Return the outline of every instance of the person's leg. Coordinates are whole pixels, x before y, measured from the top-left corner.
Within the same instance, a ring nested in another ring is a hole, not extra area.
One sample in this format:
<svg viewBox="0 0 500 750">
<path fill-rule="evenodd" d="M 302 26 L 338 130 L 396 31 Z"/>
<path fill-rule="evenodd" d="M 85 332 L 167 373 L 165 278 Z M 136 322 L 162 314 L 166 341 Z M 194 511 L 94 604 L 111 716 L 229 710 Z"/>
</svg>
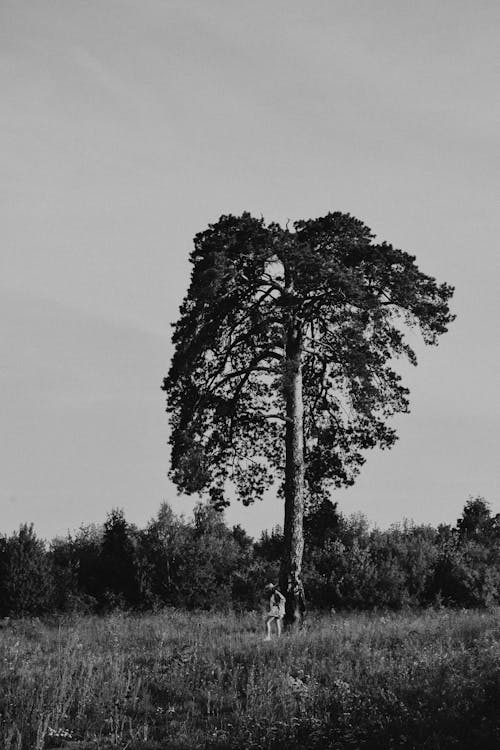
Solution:
<svg viewBox="0 0 500 750">
<path fill-rule="evenodd" d="M 277 619 L 276 617 L 277 634 L 279 638 L 281 636 L 282 624 L 282 618 L 278 617 Z"/>
<path fill-rule="evenodd" d="M 271 617 L 267 617 L 266 622 L 266 639 L 264 640 L 271 640 L 271 623 L 273 618 Z"/>
</svg>

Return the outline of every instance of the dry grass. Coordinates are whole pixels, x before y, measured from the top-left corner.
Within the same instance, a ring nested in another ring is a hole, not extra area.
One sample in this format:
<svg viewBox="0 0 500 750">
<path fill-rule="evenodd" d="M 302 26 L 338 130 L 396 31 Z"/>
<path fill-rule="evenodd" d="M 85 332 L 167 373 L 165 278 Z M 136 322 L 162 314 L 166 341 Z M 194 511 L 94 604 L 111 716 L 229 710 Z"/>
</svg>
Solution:
<svg viewBox="0 0 500 750">
<path fill-rule="evenodd" d="M 192 614 L 170 611 L 157 615 L 72 618 L 51 624 L 27 620 L 4 623 L 0 631 L 0 746 L 6 750 L 41 750 L 52 747 L 136 750 L 178 748 L 390 748 L 497 748 L 500 744 L 500 624 L 498 612 L 432 612 L 391 615 L 357 615 L 310 618 L 307 629 L 265 644 L 259 615 Z"/>
</svg>

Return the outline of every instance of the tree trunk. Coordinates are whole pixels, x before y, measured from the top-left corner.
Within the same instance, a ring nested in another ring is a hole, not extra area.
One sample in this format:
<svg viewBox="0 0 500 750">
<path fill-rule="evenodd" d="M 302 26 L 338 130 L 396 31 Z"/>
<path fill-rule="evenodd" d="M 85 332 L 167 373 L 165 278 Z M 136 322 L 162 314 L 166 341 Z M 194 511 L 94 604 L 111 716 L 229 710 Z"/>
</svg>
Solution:
<svg viewBox="0 0 500 750">
<path fill-rule="evenodd" d="M 305 612 L 305 601 L 301 575 L 304 544 L 303 527 L 304 503 L 304 454 L 302 372 L 301 366 L 302 341 L 300 328 L 294 322 L 288 327 L 286 346 L 286 360 L 284 378 L 284 391 L 286 406 L 286 451 L 285 484 L 284 549 L 280 573 L 280 587 L 286 599 L 285 626 L 300 624 Z"/>
</svg>

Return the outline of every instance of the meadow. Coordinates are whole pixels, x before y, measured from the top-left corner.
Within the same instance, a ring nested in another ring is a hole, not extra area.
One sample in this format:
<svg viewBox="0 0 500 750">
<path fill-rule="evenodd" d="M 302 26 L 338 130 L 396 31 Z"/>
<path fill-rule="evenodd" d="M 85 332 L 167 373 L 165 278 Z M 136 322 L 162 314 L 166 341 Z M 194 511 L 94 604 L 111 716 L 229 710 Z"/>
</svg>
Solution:
<svg viewBox="0 0 500 750">
<path fill-rule="evenodd" d="M 265 643 L 261 614 L 190 613 L 168 609 L 158 614 L 67 617 L 44 622 L 36 619 L 0 620 L 0 747 L 9 750 L 43 750 L 56 747 L 77 750 L 170 750 L 290 749 L 351 748 L 498 748 L 500 744 L 500 611 L 473 611 L 429 610 L 418 613 L 310 615 L 305 629 Z"/>
</svg>

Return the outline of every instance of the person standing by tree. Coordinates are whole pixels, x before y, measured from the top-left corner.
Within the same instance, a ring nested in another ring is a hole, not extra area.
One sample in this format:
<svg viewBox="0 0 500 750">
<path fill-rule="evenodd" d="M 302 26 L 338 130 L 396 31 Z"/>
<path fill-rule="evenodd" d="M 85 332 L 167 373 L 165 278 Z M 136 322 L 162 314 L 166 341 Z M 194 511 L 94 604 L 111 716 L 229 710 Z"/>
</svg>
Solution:
<svg viewBox="0 0 500 750">
<path fill-rule="evenodd" d="M 300 621 L 303 596 L 301 573 L 304 542 L 303 523 L 305 503 L 320 503 L 334 487 L 352 485 L 365 459 L 364 452 L 372 447 L 390 448 L 397 439 L 396 431 L 386 423 L 395 413 L 408 411 L 408 393 L 393 365 L 401 356 L 416 364 L 416 355 L 404 337 L 407 327 L 418 327 L 426 344 L 434 345 L 453 319 L 448 304 L 454 289 L 420 272 L 413 256 L 386 243 L 376 243 L 370 229 L 352 215 L 336 212 L 283 227 L 249 215 L 224 216 L 195 237 L 191 260 L 193 266 L 190 286 L 172 336 L 175 349 L 168 377 L 163 382 L 171 424 L 171 477 L 181 493 L 207 492 L 214 507 L 225 507 L 232 492 L 246 505 L 261 498 L 277 477 L 284 500 L 284 549 L 279 582 L 286 599 L 285 624 Z"/>
<path fill-rule="evenodd" d="M 266 587 L 266 591 L 270 597 L 269 602 L 269 611 L 266 618 L 266 641 L 271 640 L 271 626 L 274 621 L 276 624 L 277 636 L 280 637 L 282 629 L 282 622 L 285 615 L 285 598 L 274 583 L 269 583 Z"/>
</svg>

